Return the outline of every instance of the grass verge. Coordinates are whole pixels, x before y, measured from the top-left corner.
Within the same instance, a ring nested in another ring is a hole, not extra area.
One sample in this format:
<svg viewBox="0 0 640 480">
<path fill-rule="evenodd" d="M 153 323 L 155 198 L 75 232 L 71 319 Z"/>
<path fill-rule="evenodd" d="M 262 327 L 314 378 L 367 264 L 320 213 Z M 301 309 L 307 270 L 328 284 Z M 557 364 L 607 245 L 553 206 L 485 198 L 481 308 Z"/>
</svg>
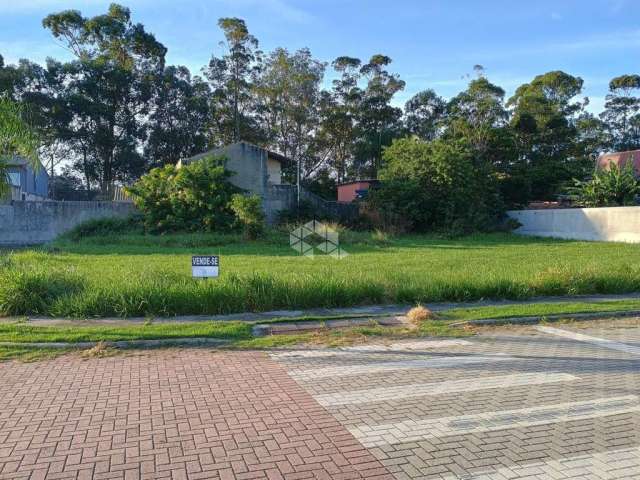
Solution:
<svg viewBox="0 0 640 480">
<path fill-rule="evenodd" d="M 240 349 L 263 349 L 295 345 L 340 346 L 366 342 L 372 338 L 397 339 L 430 336 L 468 336 L 470 332 L 460 327 L 451 327 L 443 321 L 431 320 L 422 323 L 418 328 L 396 327 L 384 327 L 376 324 L 373 318 L 370 325 L 335 329 L 321 328 L 311 332 L 255 337 L 251 335 L 251 324 L 244 322 L 214 322 L 151 324 L 124 326 L 36 326 L 21 322 L 0 324 L 0 342 L 31 343 L 64 342 L 69 343 L 131 340 L 172 339 L 195 337 L 204 337 L 230 340 L 223 348 Z M 0 360 L 17 359 L 27 361 L 45 359 L 68 352 L 73 349 L 36 348 L 14 346 L 0 348 Z"/>
<path fill-rule="evenodd" d="M 0 346 L 0 361 L 17 360 L 24 362 L 31 362 L 51 359 L 68 353 L 75 349 L 49 348 L 38 348 L 16 347 L 6 347 Z"/>
<path fill-rule="evenodd" d="M 473 334 L 468 330 L 461 327 L 451 327 L 440 321 L 429 321 L 423 323 L 417 330 L 403 327 L 385 327 L 373 324 L 369 326 L 364 326 L 335 329 L 320 329 L 310 332 L 304 333 L 273 335 L 232 342 L 225 348 L 264 349 L 297 345 L 332 347 L 346 346 L 366 342 L 373 339 L 396 340 L 421 337 L 464 337 Z"/>
<path fill-rule="evenodd" d="M 448 310 L 439 314 L 440 319 L 448 321 L 465 321 L 489 319 L 498 319 L 514 317 L 543 316 L 554 315 L 588 313 L 608 313 L 640 310 L 640 299 L 625 300 L 590 302 L 558 302 L 487 306 L 468 308 L 459 308 Z"/>
<path fill-rule="evenodd" d="M 216 338 L 230 340 L 241 340 L 251 338 L 251 325 L 245 322 L 195 322 L 191 323 L 170 323 L 122 326 L 36 326 L 23 323 L 0 323 L 0 341 L 5 342 L 25 343 L 36 342 L 91 342 L 129 340 L 174 339 L 194 337 L 207 338 Z"/>
</svg>

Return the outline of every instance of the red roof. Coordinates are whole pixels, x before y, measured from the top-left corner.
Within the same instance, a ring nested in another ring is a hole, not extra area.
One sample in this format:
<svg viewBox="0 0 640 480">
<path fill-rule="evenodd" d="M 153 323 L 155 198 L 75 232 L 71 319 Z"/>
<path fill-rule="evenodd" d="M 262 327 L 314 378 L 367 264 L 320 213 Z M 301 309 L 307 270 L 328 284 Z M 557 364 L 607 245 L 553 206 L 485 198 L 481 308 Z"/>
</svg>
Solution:
<svg viewBox="0 0 640 480">
<path fill-rule="evenodd" d="M 612 163 L 616 165 L 620 168 L 624 168 L 627 163 L 631 162 L 637 175 L 640 175 L 640 150 L 631 150 L 633 151 L 617 152 L 604 154 L 599 157 L 597 161 L 597 168 L 599 169 L 608 170 Z"/>
</svg>

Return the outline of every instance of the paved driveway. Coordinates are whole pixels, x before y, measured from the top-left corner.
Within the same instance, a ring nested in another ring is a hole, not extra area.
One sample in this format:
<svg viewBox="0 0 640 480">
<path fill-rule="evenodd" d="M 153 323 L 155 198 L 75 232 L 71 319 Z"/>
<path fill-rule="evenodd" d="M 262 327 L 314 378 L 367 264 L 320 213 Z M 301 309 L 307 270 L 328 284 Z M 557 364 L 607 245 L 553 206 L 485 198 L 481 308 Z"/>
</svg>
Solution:
<svg viewBox="0 0 640 480">
<path fill-rule="evenodd" d="M 592 328 L 558 327 L 495 330 L 467 340 L 424 340 L 330 350 L 216 353 L 209 350 L 158 350 L 86 361 L 72 356 L 32 364 L 6 363 L 0 365 L 0 478 L 384 478 L 483 479 L 640 479 L 640 328 L 611 329 L 592 324 Z"/>
</svg>

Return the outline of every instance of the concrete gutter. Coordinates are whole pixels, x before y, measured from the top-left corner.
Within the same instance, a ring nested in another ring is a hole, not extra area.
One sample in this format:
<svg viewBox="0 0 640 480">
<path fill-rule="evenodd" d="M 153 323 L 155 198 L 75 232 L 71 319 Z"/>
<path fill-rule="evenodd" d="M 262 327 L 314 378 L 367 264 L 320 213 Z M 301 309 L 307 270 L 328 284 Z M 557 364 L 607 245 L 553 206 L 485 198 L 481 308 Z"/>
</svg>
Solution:
<svg viewBox="0 0 640 480">
<path fill-rule="evenodd" d="M 377 318 L 350 318 L 319 321 L 311 321 L 279 322 L 255 325 L 252 329 L 252 334 L 257 337 L 279 334 L 286 334 L 299 333 L 326 328 L 330 329 L 360 326 L 378 325 L 387 326 L 401 326 L 406 324 L 407 319 L 403 316 L 386 316 Z"/>
</svg>

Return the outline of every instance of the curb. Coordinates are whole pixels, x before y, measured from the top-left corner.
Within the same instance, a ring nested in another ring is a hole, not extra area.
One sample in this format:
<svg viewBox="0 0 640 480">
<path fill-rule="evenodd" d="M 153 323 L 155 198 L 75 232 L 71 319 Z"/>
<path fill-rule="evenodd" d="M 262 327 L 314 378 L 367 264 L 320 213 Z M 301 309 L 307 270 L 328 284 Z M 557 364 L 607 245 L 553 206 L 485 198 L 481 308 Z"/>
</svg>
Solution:
<svg viewBox="0 0 640 480">
<path fill-rule="evenodd" d="M 537 324 L 543 321 L 556 321 L 565 319 L 578 320 L 593 320 L 602 319 L 607 317 L 614 318 L 622 318 L 627 317 L 640 316 L 640 310 L 631 310 L 629 311 L 598 312 L 565 314 L 556 314 L 518 317 L 514 317 L 491 319 L 473 320 L 451 323 L 450 326 L 471 325 L 481 326 L 496 325 L 506 325 L 510 324 L 519 325 Z"/>
<path fill-rule="evenodd" d="M 138 348 L 164 346 L 177 346 L 181 345 L 192 346 L 215 346 L 227 344 L 230 340 L 217 339 L 211 338 L 197 338 L 156 339 L 144 340 L 118 341 L 86 342 L 9 342 L 0 342 L 0 347 L 20 347 L 43 348 L 90 348 L 94 347 L 99 343 L 109 347 L 122 348 Z"/>
<path fill-rule="evenodd" d="M 406 323 L 406 317 L 402 316 L 387 316 L 385 317 L 379 317 L 351 318 L 320 321 L 302 321 L 261 324 L 255 325 L 252 329 L 252 335 L 256 337 L 261 337 L 270 335 L 302 332 L 327 328 L 331 329 L 358 326 L 367 326 L 372 324 L 386 326 L 398 326 Z"/>
</svg>

